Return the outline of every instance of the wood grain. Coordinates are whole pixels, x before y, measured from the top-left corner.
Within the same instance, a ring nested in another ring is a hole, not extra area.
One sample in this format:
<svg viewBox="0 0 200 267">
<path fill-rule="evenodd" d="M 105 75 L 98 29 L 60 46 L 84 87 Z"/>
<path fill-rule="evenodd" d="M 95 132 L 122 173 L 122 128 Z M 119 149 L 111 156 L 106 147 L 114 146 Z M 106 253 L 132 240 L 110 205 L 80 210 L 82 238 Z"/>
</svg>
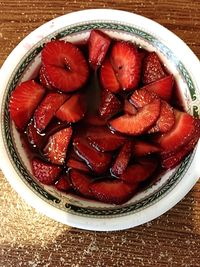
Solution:
<svg viewBox="0 0 200 267">
<path fill-rule="evenodd" d="M 38 213 L 24 202 L 10 187 L 2 173 L 0 173 L 0 219 L 1 223 L 0 240 L 0 266 L 49 267 L 69 266 L 73 267 L 132 266 L 154 266 L 159 267 L 170 266 L 174 267 L 187 266 L 196 267 L 200 266 L 200 183 L 199 181 L 187 196 L 171 210 L 159 218 L 147 224 L 126 231 L 105 233 L 83 231 L 65 226 L 50 219 Z M 110 0 L 106 1 L 92 0 L 84 1 L 74 0 L 70 1 L 56 0 L 52 1 L 48 0 L 36 1 L 23 0 L 19 1 L 12 0 L 0 1 L 0 66 L 14 47 L 28 34 L 37 27 L 55 17 L 74 11 L 87 8 L 115 8 L 137 13 L 152 19 L 165 26 L 185 41 L 199 58 L 200 56 L 200 0 L 150 0 Z"/>
</svg>

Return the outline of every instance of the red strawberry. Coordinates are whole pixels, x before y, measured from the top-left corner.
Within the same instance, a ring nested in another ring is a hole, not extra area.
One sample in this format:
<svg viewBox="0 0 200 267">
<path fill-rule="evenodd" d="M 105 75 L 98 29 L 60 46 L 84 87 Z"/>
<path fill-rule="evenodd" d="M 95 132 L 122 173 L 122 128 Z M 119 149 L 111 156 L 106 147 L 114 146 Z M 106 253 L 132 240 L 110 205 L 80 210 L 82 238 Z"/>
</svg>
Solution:
<svg viewBox="0 0 200 267">
<path fill-rule="evenodd" d="M 86 173 L 90 172 L 90 171 L 89 167 L 85 164 L 85 162 L 75 159 L 70 157 L 70 158 L 67 163 L 67 166 L 70 168 L 78 170 L 85 172 L 88 172 Z"/>
<path fill-rule="evenodd" d="M 87 114 L 84 119 L 84 122 L 90 125 L 95 126 L 102 126 L 106 125 L 106 121 L 102 118 L 98 116 L 100 115 L 94 114 Z"/>
<path fill-rule="evenodd" d="M 114 119 L 109 122 L 112 129 L 125 134 L 134 135 L 139 135 L 145 133 L 157 120 L 159 116 L 160 110 L 160 100 L 155 98 L 152 102 L 146 105 L 138 111 L 136 115 L 130 115 L 126 114 L 121 116 Z"/>
<path fill-rule="evenodd" d="M 67 151 L 72 134 L 72 129 L 73 128 L 69 127 L 61 130 L 50 136 L 48 142 L 43 151 L 44 151 L 44 154 L 51 162 L 52 163 L 60 165 L 64 164 L 65 159 Z"/>
<path fill-rule="evenodd" d="M 34 111 L 40 102 L 45 93 L 45 89 L 40 85 L 33 80 L 29 80 L 29 81 L 24 82 L 17 86 L 12 93 L 10 98 L 9 107 L 10 115 L 16 126 L 20 131 L 24 129 L 28 123 L 32 116 Z"/>
<path fill-rule="evenodd" d="M 110 57 L 111 63 L 115 72 L 115 74 L 123 90 L 131 90 L 137 86 L 139 82 L 140 78 L 141 66 L 141 58 L 136 48 L 132 43 L 121 41 L 116 41 L 113 46 L 112 48 Z"/>
<path fill-rule="evenodd" d="M 62 170 L 60 166 L 52 165 L 54 164 L 47 163 L 42 160 L 38 158 L 36 158 L 32 160 L 32 167 L 33 175 L 42 183 L 47 185 L 51 185 L 54 184 L 54 183 L 58 177 L 61 171 Z"/>
<path fill-rule="evenodd" d="M 71 188 L 70 184 L 68 180 L 67 175 L 63 174 L 64 175 L 61 175 L 59 179 L 56 183 L 55 186 L 57 190 L 62 191 L 68 192 Z"/>
<path fill-rule="evenodd" d="M 109 59 L 107 58 L 103 63 L 101 68 L 100 71 L 100 78 L 101 84 L 104 89 L 109 91 L 115 93 L 119 92 L 121 89 L 121 87 L 117 79 L 113 68 L 111 63 Z"/>
<path fill-rule="evenodd" d="M 161 151 L 161 149 L 156 145 L 152 143 L 138 140 L 133 142 L 132 150 L 132 154 L 136 157 L 142 157 L 153 153 L 157 153 Z"/>
<path fill-rule="evenodd" d="M 173 85 L 174 83 L 174 79 L 173 75 L 169 75 L 167 76 L 149 84 L 141 88 L 147 90 L 151 92 L 155 93 L 164 100 L 167 100 L 165 101 L 169 102 L 171 98 Z"/>
<path fill-rule="evenodd" d="M 97 30 L 92 30 L 88 41 L 89 51 L 89 61 L 93 69 L 97 69 L 102 63 L 105 57 L 110 45 L 111 41 L 110 37 L 101 31 Z"/>
<path fill-rule="evenodd" d="M 128 166 L 124 173 L 122 174 L 120 178 L 125 182 L 129 184 L 137 184 L 144 181 L 150 177 L 156 169 L 157 165 L 157 161 L 155 159 L 151 158 L 145 158 L 147 159 L 142 159 L 137 163 L 131 164 L 133 165 Z"/>
<path fill-rule="evenodd" d="M 135 115 L 137 113 L 137 109 L 126 99 L 125 98 L 124 107 L 124 112 L 130 115 Z"/>
<path fill-rule="evenodd" d="M 144 84 L 148 84 L 156 81 L 166 76 L 166 75 L 163 69 L 162 64 L 158 56 L 155 52 L 150 52 L 146 58 L 144 59 L 143 63 L 143 67 L 142 72 L 143 70 L 142 76 L 142 80 Z"/>
<path fill-rule="evenodd" d="M 113 204 L 122 204 L 129 200 L 133 195 L 135 193 L 136 187 L 135 185 L 131 186 L 119 180 L 101 180 L 103 181 L 98 181 L 93 183 L 90 187 L 93 195 L 97 199 L 102 202 Z"/>
<path fill-rule="evenodd" d="M 171 130 L 155 139 L 162 149 L 163 149 L 164 153 L 168 153 L 173 152 L 180 148 L 182 146 L 186 145 L 188 142 L 193 136 L 195 129 L 195 118 L 185 112 L 181 112 L 177 110 L 174 110 L 175 116 L 175 123 Z"/>
<path fill-rule="evenodd" d="M 82 138 L 76 138 L 73 143 L 75 150 L 77 153 L 88 165 L 95 173 L 100 174 L 104 173 L 108 168 L 111 160 L 111 154 L 98 151 L 89 144 L 86 139 Z"/>
<path fill-rule="evenodd" d="M 83 94 L 78 93 L 73 95 L 57 110 L 56 115 L 56 117 L 62 121 L 73 122 L 73 123 L 78 121 L 84 117 L 86 110 L 86 106 L 84 96 Z"/>
<path fill-rule="evenodd" d="M 108 128 L 109 127 L 102 126 L 98 126 L 100 127 L 90 127 L 90 128 L 87 133 L 87 137 L 92 145 L 99 150 L 103 151 L 110 151 L 114 150 L 118 148 L 125 142 L 125 138 L 124 137 L 111 132 Z"/>
<path fill-rule="evenodd" d="M 132 148 L 132 143 L 131 141 L 127 141 L 123 146 L 120 151 L 115 160 L 114 164 L 111 169 L 111 173 L 118 177 L 125 171 L 127 167 L 131 156 Z"/>
<path fill-rule="evenodd" d="M 101 103 L 99 109 L 99 113 L 102 118 L 107 119 L 111 117 L 120 111 L 122 107 L 122 105 L 120 101 L 115 95 L 108 91 L 104 90 L 101 93 Z"/>
<path fill-rule="evenodd" d="M 174 114 L 173 109 L 166 101 L 162 100 L 161 102 L 161 106 L 160 115 L 154 126 L 150 129 L 149 129 L 148 133 L 157 133 L 155 132 L 165 133 L 169 131 L 173 126 L 175 122 L 175 118 Z"/>
<path fill-rule="evenodd" d="M 142 88 L 142 89 L 135 90 L 133 94 L 132 94 L 130 98 L 130 102 L 137 108 L 141 108 L 150 103 L 154 99 L 159 97 L 154 93 L 149 91 Z"/>
<path fill-rule="evenodd" d="M 77 192 L 86 197 L 91 197 L 93 196 L 91 192 L 90 186 L 92 182 L 92 181 L 91 177 L 85 174 L 73 169 L 74 170 L 70 170 L 70 177 L 72 184 L 73 189 Z"/>
<path fill-rule="evenodd" d="M 56 112 L 64 102 L 69 96 L 64 94 L 56 93 L 48 93 L 42 101 L 36 110 L 34 114 L 34 120 L 35 126 L 39 132 L 42 132 L 46 127 L 49 123 L 55 114 Z"/>
<path fill-rule="evenodd" d="M 46 77 L 45 67 L 43 66 L 41 66 L 39 73 L 39 79 L 41 84 L 46 88 L 52 90 L 54 89 L 50 84 Z"/>
<path fill-rule="evenodd" d="M 42 62 L 45 68 L 46 77 L 50 84 L 52 86 L 62 91 L 67 92 L 71 92 L 80 89 L 86 82 L 88 78 L 89 74 L 88 64 L 79 48 L 73 44 L 65 41 L 55 40 L 57 41 L 52 41 L 46 44 L 41 54 Z"/>
<path fill-rule="evenodd" d="M 28 137 L 28 139 L 30 143 L 31 144 L 36 147 L 40 149 L 43 147 L 44 139 L 44 135 L 42 135 L 39 133 L 38 132 L 34 125 L 33 119 L 28 125 L 26 132 Z"/>
</svg>

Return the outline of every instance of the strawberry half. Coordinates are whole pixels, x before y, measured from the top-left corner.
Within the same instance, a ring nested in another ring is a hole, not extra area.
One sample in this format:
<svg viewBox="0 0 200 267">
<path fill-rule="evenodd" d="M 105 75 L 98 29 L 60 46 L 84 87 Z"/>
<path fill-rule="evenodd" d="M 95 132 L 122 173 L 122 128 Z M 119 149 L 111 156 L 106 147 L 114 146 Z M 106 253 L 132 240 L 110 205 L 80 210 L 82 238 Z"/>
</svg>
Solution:
<svg viewBox="0 0 200 267">
<path fill-rule="evenodd" d="M 160 112 L 160 100 L 155 98 L 152 102 L 146 105 L 138 111 L 136 115 L 130 115 L 126 114 L 116 118 L 110 121 L 109 123 L 112 129 L 121 133 L 127 134 L 130 135 L 139 135 L 145 133 L 157 120 L 159 116 Z"/>
<path fill-rule="evenodd" d="M 117 93 L 118 92 L 122 89 L 117 79 L 113 68 L 109 58 L 107 58 L 103 63 L 100 70 L 100 80 L 101 84 L 104 89 L 109 91 L 113 93 Z"/>
<path fill-rule="evenodd" d="M 101 31 L 97 30 L 92 30 L 88 41 L 89 53 L 89 61 L 93 69 L 97 69 L 102 63 L 105 57 L 110 45 L 111 41 L 110 37 Z"/>
<path fill-rule="evenodd" d="M 64 175 L 61 175 L 59 179 L 55 184 L 56 189 L 60 191 L 64 191 L 66 192 L 70 191 L 71 187 L 69 182 L 68 179 L 68 178 L 66 174 L 62 174 Z"/>
<path fill-rule="evenodd" d="M 78 121 L 84 117 L 86 110 L 86 105 L 84 97 L 84 95 L 80 93 L 79 93 L 72 95 L 57 111 L 55 115 L 56 115 L 56 117 L 62 121 L 71 122 L 73 123 Z"/>
<path fill-rule="evenodd" d="M 86 82 L 88 78 L 89 74 L 89 70 L 87 62 L 82 53 L 74 44 L 65 41 L 55 40 L 57 41 L 52 41 L 46 44 L 41 54 L 42 62 L 45 68 L 46 77 L 50 84 L 52 86 L 62 91 L 67 92 L 71 92 L 80 89 Z"/>
<path fill-rule="evenodd" d="M 46 146 L 45 147 L 43 151 L 45 156 L 51 161 L 51 163 L 57 164 L 59 165 L 63 165 L 65 160 L 66 155 L 69 144 L 72 134 L 72 129 L 73 128 L 69 127 L 61 130 L 50 136 Z"/>
<path fill-rule="evenodd" d="M 111 204 L 122 204 L 129 200 L 133 195 L 136 189 L 135 185 L 131 186 L 119 180 L 102 180 L 104 181 L 99 181 L 95 182 L 90 185 L 90 188 L 94 197 L 99 201 Z"/>
<path fill-rule="evenodd" d="M 154 93 L 149 91 L 142 88 L 141 89 L 135 90 L 133 94 L 132 94 L 130 98 L 130 102 L 137 108 L 141 108 L 150 103 L 154 99 L 159 97 Z"/>
<path fill-rule="evenodd" d="M 161 150 L 157 145 L 149 142 L 137 140 L 138 141 L 134 141 L 132 147 L 132 154 L 136 157 L 141 157 L 154 153 L 159 153 Z"/>
<path fill-rule="evenodd" d="M 89 144 L 86 139 L 82 138 L 76 138 L 73 143 L 75 150 L 79 156 L 80 156 L 95 173 L 100 174 L 104 173 L 108 168 L 110 164 L 111 158 L 111 154 L 98 151 Z"/>
<path fill-rule="evenodd" d="M 114 164 L 111 169 L 111 173 L 118 177 L 125 171 L 128 165 L 129 161 L 131 157 L 132 147 L 132 143 L 131 141 L 127 141 L 122 147 L 117 156 L 115 160 Z"/>
<path fill-rule="evenodd" d="M 101 95 L 101 102 L 99 108 L 99 113 L 102 118 L 107 119 L 111 117 L 120 111 L 122 107 L 122 104 L 118 98 L 112 93 L 108 91 L 104 90 L 102 90 Z"/>
<path fill-rule="evenodd" d="M 45 89 L 40 85 L 33 80 L 29 80 L 29 81 L 24 82 L 17 86 L 11 94 L 9 105 L 9 109 L 11 118 L 14 122 L 19 131 L 20 131 L 24 130 L 31 118 L 36 108 L 40 102 L 45 93 Z"/>
<path fill-rule="evenodd" d="M 41 84 L 46 88 L 50 90 L 54 90 L 54 88 L 52 87 L 47 79 L 46 75 L 45 68 L 44 66 L 41 66 L 39 73 L 39 79 Z"/>
<path fill-rule="evenodd" d="M 169 75 L 167 76 L 149 84 L 141 88 L 147 90 L 151 92 L 155 93 L 164 100 L 167 100 L 165 101 L 169 102 L 171 98 L 173 85 L 174 83 L 174 79 L 173 75 Z"/>
<path fill-rule="evenodd" d="M 166 75 L 163 69 L 162 64 L 158 56 L 155 52 L 150 52 L 144 60 L 143 62 L 142 75 L 142 80 L 144 84 L 148 84 L 156 81 L 166 76 Z"/>
<path fill-rule="evenodd" d="M 76 170 L 70 170 L 70 177 L 73 189 L 77 192 L 86 197 L 91 197 L 94 195 L 91 192 L 90 186 L 92 182 L 92 181 L 91 177 L 87 175 Z"/>
<path fill-rule="evenodd" d="M 87 133 L 87 137 L 92 145 L 99 150 L 103 151 L 111 151 L 116 149 L 120 147 L 125 142 L 125 138 L 124 137 L 111 132 L 106 126 L 101 126 L 97 127 L 90 127 L 89 131 Z"/>
<path fill-rule="evenodd" d="M 121 179 L 125 182 L 132 185 L 133 184 L 137 184 L 146 180 L 151 176 L 156 169 L 157 167 L 157 162 L 155 159 L 151 158 L 145 158 L 147 159 L 142 159 L 136 163 L 133 164 L 127 167 L 126 171 L 121 175 L 120 179 Z"/>
<path fill-rule="evenodd" d="M 33 174 L 37 179 L 39 181 L 44 184 L 49 185 L 55 184 L 54 183 L 60 174 L 61 170 L 62 170 L 60 166 L 52 165 L 54 164 L 47 163 L 42 160 L 38 158 L 34 158 L 32 161 L 32 168 Z"/>
<path fill-rule="evenodd" d="M 34 114 L 34 120 L 35 126 L 39 132 L 42 132 L 46 127 L 49 123 L 55 114 L 56 112 L 60 107 L 69 97 L 69 96 L 65 94 L 55 93 L 48 93 L 37 108 Z"/>
<path fill-rule="evenodd" d="M 83 172 L 89 173 L 90 171 L 89 167 L 85 164 L 85 162 L 75 159 L 70 157 L 70 158 L 67 162 L 67 166 L 70 168 L 82 171 Z"/>
<path fill-rule="evenodd" d="M 137 109 L 126 99 L 125 98 L 124 105 L 124 112 L 130 115 L 135 115 L 137 113 Z"/>
<path fill-rule="evenodd" d="M 113 46 L 111 51 L 110 58 L 111 63 L 115 73 L 117 79 L 120 84 L 122 89 L 127 91 L 137 87 L 138 84 L 140 79 L 141 65 L 141 58 L 138 52 L 136 47 L 131 43 L 122 41 L 116 41 Z"/>
</svg>

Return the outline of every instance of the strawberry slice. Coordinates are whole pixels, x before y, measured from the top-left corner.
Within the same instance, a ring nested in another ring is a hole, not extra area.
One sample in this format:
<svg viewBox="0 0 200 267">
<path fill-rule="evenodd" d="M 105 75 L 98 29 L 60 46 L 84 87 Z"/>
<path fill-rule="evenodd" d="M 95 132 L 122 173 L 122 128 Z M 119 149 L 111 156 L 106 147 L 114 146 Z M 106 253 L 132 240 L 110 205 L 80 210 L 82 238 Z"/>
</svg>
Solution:
<svg viewBox="0 0 200 267">
<path fill-rule="evenodd" d="M 117 79 L 113 68 L 109 58 L 107 58 L 103 63 L 101 68 L 100 71 L 100 80 L 101 84 L 104 89 L 109 91 L 113 93 L 117 93 L 118 92 L 122 89 Z"/>
<path fill-rule="evenodd" d="M 133 165 L 128 166 L 124 173 L 122 174 L 120 178 L 125 182 L 132 185 L 133 184 L 137 184 L 146 180 L 153 174 L 157 167 L 157 162 L 155 159 L 151 158 L 145 158 L 147 159 L 142 159 L 136 163 L 132 164 Z"/>
<path fill-rule="evenodd" d="M 61 130 L 49 137 L 47 144 L 43 150 L 44 154 L 51 162 L 52 163 L 60 165 L 63 165 L 65 160 L 66 155 L 69 144 L 72 134 L 72 129 L 73 128 L 69 127 Z"/>
<path fill-rule="evenodd" d="M 67 92 L 71 92 L 80 89 L 86 82 L 88 78 L 89 74 L 89 70 L 87 62 L 82 53 L 74 44 L 65 41 L 55 40 L 57 41 L 52 41 L 46 44 L 41 54 L 42 62 L 45 68 L 46 77 L 50 84 L 52 86 L 62 91 Z"/>
<path fill-rule="evenodd" d="M 160 110 L 160 100 L 155 98 L 152 102 L 146 105 L 138 111 L 136 115 L 130 115 L 126 114 L 116 118 L 110 121 L 109 123 L 112 129 L 121 133 L 122 133 L 130 135 L 139 135 L 145 133 L 157 120 L 159 116 Z"/>
<path fill-rule="evenodd" d="M 111 151 L 116 149 L 120 147 L 125 141 L 125 137 L 121 136 L 111 132 L 108 128 L 109 127 L 102 126 L 98 126 L 100 127 L 90 127 L 89 131 L 87 133 L 87 137 L 92 145 L 93 146 L 99 150 L 103 151 Z"/>
<path fill-rule="evenodd" d="M 11 118 L 14 122 L 18 130 L 22 131 L 27 125 L 31 118 L 33 114 L 33 113 L 40 102 L 45 93 L 45 89 L 40 85 L 33 80 L 29 80 L 29 81 L 24 82 L 17 86 L 11 94 L 9 105 L 9 109 Z"/>
<path fill-rule="evenodd" d="M 32 119 L 30 123 L 29 123 L 26 131 L 29 143 L 35 147 L 38 147 L 36 148 L 41 149 L 43 147 L 44 143 L 44 135 L 41 135 L 37 130 L 34 125 L 34 123 Z"/>
<path fill-rule="evenodd" d="M 97 30 L 92 30 L 88 41 L 89 53 L 89 61 L 93 69 L 97 69 L 102 63 L 105 57 L 110 45 L 111 41 L 110 37 L 101 31 Z"/>
<path fill-rule="evenodd" d="M 42 101 L 36 110 L 34 114 L 34 120 L 35 126 L 39 132 L 42 132 L 46 127 L 49 123 L 55 114 L 56 112 L 60 107 L 69 97 L 68 95 L 64 94 L 57 93 L 51 92 L 53 93 L 48 93 Z"/>
<path fill-rule="evenodd" d="M 165 133 L 169 131 L 173 126 L 175 122 L 175 118 L 174 114 L 173 109 L 166 101 L 162 100 L 161 102 L 161 106 L 160 115 L 156 123 L 152 128 L 148 130 L 148 133 L 157 133 L 155 132 Z"/>
<path fill-rule="evenodd" d="M 111 52 L 110 56 L 110 60 L 114 70 L 116 77 L 120 84 L 122 89 L 127 91 L 137 87 L 138 84 L 140 80 L 141 64 L 141 58 L 138 52 L 136 47 L 131 43 L 122 41 L 116 41 L 113 46 Z"/>
<path fill-rule="evenodd" d="M 154 99 L 159 97 L 154 93 L 149 91 L 142 88 L 141 89 L 135 90 L 133 94 L 132 94 L 130 98 L 130 102 L 137 108 L 141 108 L 150 103 Z"/>
<path fill-rule="evenodd" d="M 44 66 L 41 66 L 39 73 L 39 79 L 41 84 L 46 88 L 50 90 L 51 90 L 55 89 L 52 87 L 47 79 L 46 75 L 45 68 Z"/>
<path fill-rule="evenodd" d="M 173 75 L 169 75 L 167 76 L 149 84 L 141 88 L 147 90 L 151 92 L 155 93 L 164 100 L 167 100 L 165 101 L 169 102 L 171 98 L 173 85 L 174 83 L 174 79 Z"/>
<path fill-rule="evenodd" d="M 69 192 L 71 188 L 70 183 L 69 183 L 67 175 L 63 174 L 64 175 L 61 175 L 59 179 L 55 184 L 55 188 L 60 191 L 62 191 Z"/>
<path fill-rule="evenodd" d="M 86 139 L 82 138 L 76 138 L 75 140 L 74 138 L 73 144 L 76 152 L 87 164 L 95 173 L 100 174 L 104 173 L 108 168 L 110 164 L 111 158 L 111 154 L 98 151 L 89 144 Z"/>
<path fill-rule="evenodd" d="M 131 186 L 119 180 L 111 180 L 107 179 L 109 180 L 98 181 L 91 184 L 90 187 L 92 193 L 96 199 L 102 202 L 108 203 L 111 204 L 122 204 L 129 200 L 132 197 L 136 190 L 136 186 L 135 185 Z"/>
<path fill-rule="evenodd" d="M 168 153 L 173 152 L 177 150 L 181 147 L 187 144 L 192 138 L 195 131 L 195 118 L 185 112 L 182 112 L 174 109 L 175 117 L 175 121 L 174 125 L 170 131 L 164 134 L 163 134 L 155 139 L 162 149 L 163 149 L 164 153 Z"/>
<path fill-rule="evenodd" d="M 130 115 L 135 115 L 137 113 L 137 109 L 126 99 L 125 98 L 124 105 L 124 112 Z"/>
<path fill-rule="evenodd" d="M 85 102 L 84 95 L 80 93 L 79 93 L 72 95 L 57 111 L 55 115 L 56 115 L 56 117 L 62 121 L 71 122 L 76 122 L 83 118 L 83 117 L 85 114 L 86 110 L 86 106 Z"/>
<path fill-rule="evenodd" d="M 101 95 L 101 101 L 99 109 L 99 113 L 102 118 L 107 119 L 108 119 L 120 111 L 122 107 L 122 104 L 118 98 L 112 93 L 108 91 L 104 90 L 102 90 Z"/>
<path fill-rule="evenodd" d="M 86 162 L 80 161 L 71 157 L 70 158 L 67 163 L 67 166 L 70 168 L 82 171 L 83 172 L 89 173 L 90 171 L 89 167 L 84 163 Z"/>
<path fill-rule="evenodd" d="M 70 171 L 70 177 L 72 184 L 73 189 L 77 192 L 86 197 L 93 197 L 93 195 L 91 191 L 90 186 L 92 182 L 92 178 L 89 176 L 74 169 Z"/>
<path fill-rule="evenodd" d="M 161 150 L 158 146 L 152 143 L 144 141 L 136 140 L 138 141 L 134 141 L 132 148 L 132 154 L 136 157 L 141 157 L 154 153 L 159 153 Z"/>
<path fill-rule="evenodd" d="M 102 126 L 106 125 L 106 121 L 97 114 L 87 114 L 84 119 L 84 122 L 87 124 L 94 126 Z"/>
<path fill-rule="evenodd" d="M 142 76 L 142 80 L 144 84 L 148 84 L 156 81 L 166 76 L 166 75 L 163 69 L 162 64 L 158 56 L 155 52 L 150 52 L 144 60 L 143 63 Z"/>
<path fill-rule="evenodd" d="M 115 160 L 114 164 L 111 169 L 111 173 L 118 177 L 125 171 L 127 167 L 131 156 L 132 148 L 132 143 L 131 141 L 127 141 L 123 146 L 120 151 Z"/>
<path fill-rule="evenodd" d="M 38 158 L 34 158 L 32 161 L 32 168 L 33 174 L 37 179 L 39 181 L 44 184 L 48 185 L 52 185 L 57 179 L 60 174 L 61 170 L 62 170 L 60 166 L 52 165 L 54 164 L 47 163 L 42 160 Z"/>
</svg>

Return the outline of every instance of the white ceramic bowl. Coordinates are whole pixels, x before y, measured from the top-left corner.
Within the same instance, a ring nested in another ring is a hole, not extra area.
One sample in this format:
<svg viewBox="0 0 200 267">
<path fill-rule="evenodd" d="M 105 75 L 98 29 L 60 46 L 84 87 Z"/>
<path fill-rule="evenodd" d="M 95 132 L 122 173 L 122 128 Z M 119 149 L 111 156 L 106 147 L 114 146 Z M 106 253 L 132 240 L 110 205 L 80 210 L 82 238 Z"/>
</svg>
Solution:
<svg viewBox="0 0 200 267">
<path fill-rule="evenodd" d="M 18 82 L 33 78 L 40 65 L 40 52 L 44 43 L 54 38 L 59 38 L 74 42 L 88 38 L 91 29 L 101 29 L 113 37 L 131 41 L 148 50 L 156 51 L 173 74 L 181 91 L 186 110 L 193 115 L 200 115 L 200 77 L 199 73 L 200 65 L 199 61 L 183 41 L 165 28 L 151 20 L 135 14 L 117 10 L 97 9 L 76 12 L 59 17 L 43 25 L 28 35 L 11 53 L 2 67 L 0 73 L 1 89 L 0 93 L 1 113 L 0 146 L 1 155 L 0 160 L 1 167 L 8 180 L 18 193 L 31 205 L 41 212 L 54 219 L 68 225 L 89 230 L 103 230 L 107 231 L 125 229 L 139 225 L 158 217 L 172 207 L 185 196 L 197 181 L 200 175 L 200 169 L 198 165 L 200 161 L 200 143 L 196 148 L 178 167 L 162 176 L 160 180 L 150 186 L 143 192 L 138 194 L 125 204 L 120 206 L 102 204 L 95 201 L 88 201 L 58 192 L 54 188 L 40 184 L 32 176 L 29 162 L 19 139 L 19 135 L 10 119 L 8 109 L 8 103 L 11 92 Z"/>
</svg>

